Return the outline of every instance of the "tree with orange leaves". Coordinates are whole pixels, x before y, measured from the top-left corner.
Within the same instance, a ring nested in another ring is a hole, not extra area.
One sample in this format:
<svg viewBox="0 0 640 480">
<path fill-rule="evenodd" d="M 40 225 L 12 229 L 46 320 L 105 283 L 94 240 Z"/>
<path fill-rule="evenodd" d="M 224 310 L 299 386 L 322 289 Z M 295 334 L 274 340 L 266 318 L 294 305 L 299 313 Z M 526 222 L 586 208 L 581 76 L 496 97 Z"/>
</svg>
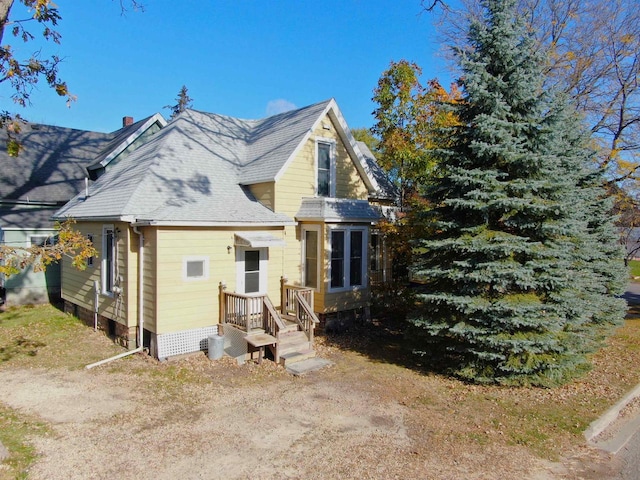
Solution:
<svg viewBox="0 0 640 480">
<path fill-rule="evenodd" d="M 462 98 L 460 92 L 455 84 L 451 86 L 450 92 L 446 91 L 436 79 L 429 81 L 425 87 L 420 82 L 421 68 L 416 64 L 403 59 L 398 62 L 391 62 L 390 67 L 382 75 L 375 90 L 373 100 L 379 105 L 374 112 L 376 122 L 371 130 L 380 140 L 378 147 L 378 160 L 399 188 L 401 210 L 406 211 L 409 203 L 421 184 L 427 182 L 434 165 L 434 158 L 431 152 L 442 145 L 443 139 L 439 133 L 440 128 L 456 124 L 455 116 L 446 105 L 457 102 Z"/>
</svg>

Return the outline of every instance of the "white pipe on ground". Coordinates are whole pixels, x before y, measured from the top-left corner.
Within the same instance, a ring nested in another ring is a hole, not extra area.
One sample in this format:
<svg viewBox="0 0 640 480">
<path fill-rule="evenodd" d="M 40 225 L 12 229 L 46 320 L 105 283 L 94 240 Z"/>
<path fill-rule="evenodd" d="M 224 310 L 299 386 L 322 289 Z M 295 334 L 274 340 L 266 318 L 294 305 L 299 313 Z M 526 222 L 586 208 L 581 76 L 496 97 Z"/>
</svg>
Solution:
<svg viewBox="0 0 640 480">
<path fill-rule="evenodd" d="M 94 363 L 86 366 L 85 369 L 90 369 L 110 362 L 142 351 L 143 349 L 141 346 L 133 350 L 127 351 L 122 353 Z"/>
<path fill-rule="evenodd" d="M 142 232 L 138 230 L 138 226 L 133 226 L 133 231 L 139 235 L 138 276 L 138 298 L 139 302 L 138 311 L 138 323 L 139 329 L 137 342 L 138 346 L 137 348 L 94 363 L 86 366 L 85 369 L 90 369 L 103 364 L 143 351 L 144 315 L 143 281 L 144 273 L 143 269 L 144 253 L 144 236 Z"/>
</svg>

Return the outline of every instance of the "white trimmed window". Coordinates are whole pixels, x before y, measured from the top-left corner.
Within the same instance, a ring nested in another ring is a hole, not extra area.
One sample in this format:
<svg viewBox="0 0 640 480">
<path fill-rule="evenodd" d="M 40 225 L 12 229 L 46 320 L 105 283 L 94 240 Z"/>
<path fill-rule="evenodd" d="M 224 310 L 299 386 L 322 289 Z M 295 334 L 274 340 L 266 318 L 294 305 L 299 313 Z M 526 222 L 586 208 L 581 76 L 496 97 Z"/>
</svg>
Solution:
<svg viewBox="0 0 640 480">
<path fill-rule="evenodd" d="M 367 285 L 367 277 L 366 266 L 367 239 L 366 228 L 356 227 L 343 227 L 331 229 L 330 236 L 329 291 L 337 291 L 363 287 Z"/>
<path fill-rule="evenodd" d="M 117 246 L 117 241 L 113 225 L 104 225 L 102 229 L 102 244 L 101 267 L 102 294 L 112 295 L 116 277 Z"/>
<path fill-rule="evenodd" d="M 209 277 L 209 258 L 200 256 L 200 257 L 192 256 L 183 258 L 183 280 L 186 281 L 207 280 Z"/>
<path fill-rule="evenodd" d="M 319 285 L 320 259 L 320 226 L 308 226 L 303 229 L 303 285 L 317 289 Z"/>
<path fill-rule="evenodd" d="M 29 235 L 29 238 L 27 247 L 34 246 L 39 246 L 54 245 L 56 242 L 56 237 L 52 235 L 39 235 Z"/>
<path fill-rule="evenodd" d="M 317 187 L 316 192 L 317 196 L 324 197 L 335 197 L 335 143 L 327 140 L 318 140 L 316 143 L 316 183 Z"/>
<path fill-rule="evenodd" d="M 94 265 L 94 257 L 92 256 L 87 258 L 86 263 L 87 267 L 93 267 Z M 93 247 L 93 236 L 92 234 L 88 234 L 87 237 L 88 240 L 91 244 Z"/>
</svg>

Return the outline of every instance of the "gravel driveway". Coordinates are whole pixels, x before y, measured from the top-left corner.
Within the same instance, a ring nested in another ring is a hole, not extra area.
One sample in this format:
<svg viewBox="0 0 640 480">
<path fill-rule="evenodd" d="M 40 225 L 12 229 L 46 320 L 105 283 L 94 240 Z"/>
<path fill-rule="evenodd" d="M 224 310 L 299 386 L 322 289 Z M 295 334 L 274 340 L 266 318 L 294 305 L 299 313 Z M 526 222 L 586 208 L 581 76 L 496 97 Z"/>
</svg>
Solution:
<svg viewBox="0 0 640 480">
<path fill-rule="evenodd" d="M 30 468 L 30 479 L 256 479 L 395 479 L 530 479 L 534 480 L 590 478 L 588 472 L 606 472 L 608 458 L 595 459 L 600 465 L 593 469 L 593 451 L 584 451 L 565 463 L 552 464 L 538 459 L 524 446 L 510 444 L 501 437 L 499 429 L 476 424 L 475 412 L 451 395 L 452 381 L 435 377 L 428 382 L 418 373 L 392 365 L 379 364 L 358 354 L 320 348 L 336 365 L 301 377 L 293 377 L 269 362 L 239 366 L 227 358 L 212 363 L 203 355 L 160 364 L 144 356 L 136 356 L 91 370 L 0 368 L 0 401 L 15 409 L 41 417 L 52 426 L 50 435 L 32 437 L 41 458 Z M 480 440 L 488 437 L 496 440 L 487 443 Z M 466 394 L 474 394 L 473 386 Z"/>
</svg>

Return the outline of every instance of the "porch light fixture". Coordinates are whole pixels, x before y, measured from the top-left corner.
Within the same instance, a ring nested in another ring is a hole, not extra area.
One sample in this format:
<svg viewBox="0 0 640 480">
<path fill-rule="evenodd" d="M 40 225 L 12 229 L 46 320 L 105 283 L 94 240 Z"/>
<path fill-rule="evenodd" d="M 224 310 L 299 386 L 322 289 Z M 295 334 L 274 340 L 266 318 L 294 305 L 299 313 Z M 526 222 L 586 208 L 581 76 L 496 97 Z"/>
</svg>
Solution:
<svg viewBox="0 0 640 480">
<path fill-rule="evenodd" d="M 228 244 L 227 249 L 228 254 L 231 254 L 232 248 L 233 248 L 230 244 L 229 246 Z"/>
</svg>

